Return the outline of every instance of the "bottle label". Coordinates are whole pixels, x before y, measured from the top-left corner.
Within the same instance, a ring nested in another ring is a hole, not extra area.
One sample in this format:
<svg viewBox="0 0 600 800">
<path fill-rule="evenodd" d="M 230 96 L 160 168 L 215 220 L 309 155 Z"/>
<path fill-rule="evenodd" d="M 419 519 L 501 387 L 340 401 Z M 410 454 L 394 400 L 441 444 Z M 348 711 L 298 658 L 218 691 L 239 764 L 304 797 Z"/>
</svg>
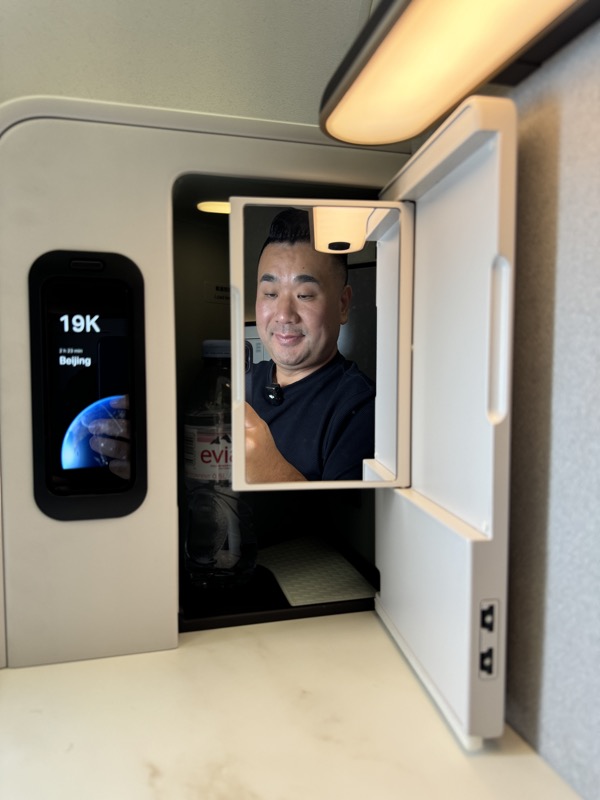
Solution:
<svg viewBox="0 0 600 800">
<path fill-rule="evenodd" d="M 184 477 L 199 481 L 214 482 L 231 482 L 232 463 L 231 436 L 229 431 L 225 429 L 210 428 L 184 425 Z"/>
</svg>

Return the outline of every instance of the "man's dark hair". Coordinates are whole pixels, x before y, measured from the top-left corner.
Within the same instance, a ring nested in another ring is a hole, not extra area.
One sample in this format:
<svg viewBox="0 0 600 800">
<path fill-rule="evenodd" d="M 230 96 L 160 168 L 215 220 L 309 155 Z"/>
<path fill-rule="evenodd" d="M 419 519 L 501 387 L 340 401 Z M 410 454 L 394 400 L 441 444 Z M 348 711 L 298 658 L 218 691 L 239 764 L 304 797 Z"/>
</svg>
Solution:
<svg viewBox="0 0 600 800">
<path fill-rule="evenodd" d="M 308 210 L 289 207 L 278 213 L 272 220 L 268 235 L 261 249 L 259 257 L 267 246 L 271 244 L 294 244 L 300 242 L 312 243 Z M 344 280 L 344 286 L 347 282 L 348 276 L 347 255 L 340 253 L 329 253 L 335 263 L 342 267 Z"/>
</svg>

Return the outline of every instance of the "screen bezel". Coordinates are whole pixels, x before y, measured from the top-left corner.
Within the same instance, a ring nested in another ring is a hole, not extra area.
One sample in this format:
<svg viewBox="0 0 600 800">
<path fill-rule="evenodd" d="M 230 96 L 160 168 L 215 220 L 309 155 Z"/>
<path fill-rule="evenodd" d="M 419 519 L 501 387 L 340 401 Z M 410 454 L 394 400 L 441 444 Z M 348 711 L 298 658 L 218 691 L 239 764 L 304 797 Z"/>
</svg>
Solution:
<svg viewBox="0 0 600 800">
<path fill-rule="evenodd" d="M 70 251 L 52 251 L 39 257 L 30 268 L 29 279 L 34 497 L 38 506 L 48 516 L 62 520 L 102 518 L 124 516 L 141 506 L 147 490 L 147 470 L 144 317 L 144 283 L 140 270 L 131 260 L 119 254 Z M 130 449 L 131 475 L 128 479 L 118 478 L 106 467 L 64 469 L 57 463 L 56 436 L 52 431 L 51 411 L 52 395 L 57 385 L 50 373 L 52 339 L 48 331 L 48 318 L 52 292 L 58 285 L 71 286 L 88 297 L 97 296 L 111 287 L 124 288 L 121 318 L 126 319 L 127 335 L 125 339 L 129 391 Z"/>
</svg>

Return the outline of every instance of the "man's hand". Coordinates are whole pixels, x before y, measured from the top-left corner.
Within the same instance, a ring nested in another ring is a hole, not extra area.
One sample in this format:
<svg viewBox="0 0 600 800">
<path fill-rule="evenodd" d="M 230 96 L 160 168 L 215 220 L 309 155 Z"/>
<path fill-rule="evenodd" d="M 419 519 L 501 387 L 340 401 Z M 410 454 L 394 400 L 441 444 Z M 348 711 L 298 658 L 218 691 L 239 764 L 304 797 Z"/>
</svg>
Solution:
<svg viewBox="0 0 600 800">
<path fill-rule="evenodd" d="M 130 435 L 130 424 L 129 420 L 120 416 L 116 413 L 113 418 L 92 420 L 87 426 L 92 436 L 89 441 L 89 447 L 104 457 L 110 460 L 108 466 L 109 470 L 119 477 L 125 479 L 129 479 L 131 474 Z M 111 406 L 116 410 L 129 408 L 129 396 L 123 396 L 111 402 Z"/>
<path fill-rule="evenodd" d="M 305 481 L 306 479 L 295 467 L 284 458 L 276 446 L 267 423 L 262 420 L 250 405 L 246 402 L 245 421 L 246 457 L 246 479 L 248 483 L 258 483 L 294 481 Z"/>
</svg>

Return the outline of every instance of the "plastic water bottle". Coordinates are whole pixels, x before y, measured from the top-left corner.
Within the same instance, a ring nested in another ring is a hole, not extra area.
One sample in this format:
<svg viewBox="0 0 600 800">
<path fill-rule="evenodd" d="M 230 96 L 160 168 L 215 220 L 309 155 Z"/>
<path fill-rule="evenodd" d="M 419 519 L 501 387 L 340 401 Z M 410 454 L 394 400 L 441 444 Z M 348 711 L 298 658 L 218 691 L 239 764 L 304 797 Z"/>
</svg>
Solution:
<svg viewBox="0 0 600 800">
<path fill-rule="evenodd" d="M 204 365 L 184 417 L 184 477 L 186 492 L 186 504 L 184 542 L 184 568 L 192 583 L 206 589 L 240 585 L 248 581 L 252 574 L 256 561 L 256 548 L 250 511 L 238 493 L 231 489 L 231 379 L 230 342 L 226 340 L 206 340 L 202 348 Z"/>
</svg>

